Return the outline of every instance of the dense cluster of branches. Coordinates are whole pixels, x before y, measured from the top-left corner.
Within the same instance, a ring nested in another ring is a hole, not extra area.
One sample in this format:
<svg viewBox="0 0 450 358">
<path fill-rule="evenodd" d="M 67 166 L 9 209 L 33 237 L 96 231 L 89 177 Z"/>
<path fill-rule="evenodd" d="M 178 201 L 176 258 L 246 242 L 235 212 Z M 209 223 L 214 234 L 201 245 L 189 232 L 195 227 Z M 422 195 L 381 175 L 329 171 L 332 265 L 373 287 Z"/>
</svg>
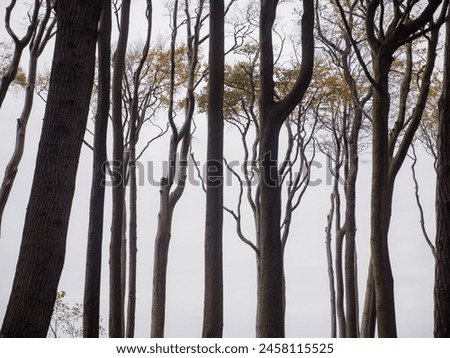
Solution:
<svg viewBox="0 0 450 358">
<path fill-rule="evenodd" d="M 11 17 L 17 4 L 12 0 L 6 9 L 5 28 L 12 41 L 0 55 L 0 108 L 12 84 L 25 87 L 22 115 L 17 119 L 16 146 L 6 169 L 0 192 L 0 225 L 24 151 L 25 133 L 36 91 L 47 102 L 15 278 L 0 335 L 7 337 L 57 337 L 58 313 L 67 321 L 83 316 L 83 329 L 68 325 L 72 336 L 97 337 L 103 330 L 100 324 L 101 274 L 107 180 L 112 188 L 111 231 L 109 245 L 109 337 L 134 337 L 135 331 L 138 236 L 138 161 L 155 140 L 169 134 L 167 154 L 168 166 L 160 181 L 160 201 L 155 240 L 150 336 L 164 338 L 169 249 L 175 209 L 187 186 L 187 162 L 194 157 L 192 145 L 196 116 L 207 115 L 206 172 L 198 171 L 206 196 L 203 337 L 222 337 L 224 317 L 222 234 L 225 211 L 234 221 L 237 235 L 254 253 L 256 258 L 257 306 L 255 329 L 257 337 L 285 337 L 286 287 L 284 272 L 284 253 L 296 211 L 310 183 L 312 162 L 319 152 L 326 156 L 333 176 L 325 233 L 329 283 L 332 337 L 375 337 L 397 337 L 393 275 L 389 252 L 389 231 L 396 177 L 412 147 L 414 183 L 423 232 L 436 260 L 435 311 L 435 337 L 450 337 L 450 191 L 449 184 L 450 149 L 448 117 L 450 74 L 450 26 L 448 20 L 442 80 L 435 71 L 441 29 L 447 18 L 448 1 L 376 1 L 302 0 L 290 32 L 280 30 L 279 0 L 242 3 L 235 1 L 174 0 L 168 5 L 169 45 L 153 43 L 154 3 L 146 0 L 144 40 L 132 44 L 130 31 L 131 1 L 94 0 L 90 1 L 36 0 L 29 11 L 24 37 L 20 38 L 12 28 Z M 93 161 L 83 305 L 70 309 L 62 300 L 58 287 L 66 253 L 66 240 L 82 143 L 92 149 Z M 370 151 L 372 172 L 370 203 L 370 254 L 364 303 L 360 314 L 357 255 L 357 184 L 360 153 Z M 427 233 L 415 169 L 414 138 L 421 140 L 436 162 L 436 245 Z M 225 125 L 238 132 L 244 168 L 239 173 L 224 154 Z M 38 59 L 54 36 L 53 62 L 49 76 L 38 81 Z M 235 207 L 224 202 L 224 173 L 230 172 L 238 185 Z M 28 71 L 21 69 L 22 54 L 27 45 L 30 49 Z M 243 224 L 247 219 L 254 224 L 249 234 Z M 90 109 L 94 114 L 92 130 L 87 120 Z"/>
</svg>

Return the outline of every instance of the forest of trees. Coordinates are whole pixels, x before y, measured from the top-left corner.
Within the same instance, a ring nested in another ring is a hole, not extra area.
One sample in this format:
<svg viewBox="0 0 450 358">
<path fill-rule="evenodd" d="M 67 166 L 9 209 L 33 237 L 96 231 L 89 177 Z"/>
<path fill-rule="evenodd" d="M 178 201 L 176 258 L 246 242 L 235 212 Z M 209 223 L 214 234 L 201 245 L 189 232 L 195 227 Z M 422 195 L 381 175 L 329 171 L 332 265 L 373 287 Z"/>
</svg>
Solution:
<svg viewBox="0 0 450 358">
<path fill-rule="evenodd" d="M 308 277 L 312 286 L 316 277 L 327 277 L 314 310 L 327 313 L 322 332 L 333 338 L 403 337 L 398 311 L 410 306 L 397 298 L 399 288 L 412 283 L 396 279 L 396 270 L 408 260 L 409 244 L 430 259 L 412 263 L 419 270 L 434 270 L 425 292 L 435 309 L 429 315 L 434 324 L 427 336 L 450 338 L 450 14 L 449 0 L 301 0 L 297 1 L 177 0 L 47 0 L 5 1 L 4 21 L 0 31 L 0 110 L 3 129 L 0 156 L 4 174 L 0 189 L 0 254 L 12 277 L 0 279 L 5 298 L 0 337 L 166 337 L 168 318 L 187 328 L 186 335 L 223 338 L 230 310 L 229 298 L 252 290 L 252 334 L 259 338 L 287 337 L 293 311 L 303 309 L 290 295 L 294 286 L 309 290 L 302 278 Z M 195 290 L 178 275 L 184 270 L 204 285 L 196 288 L 198 327 L 182 324 L 172 308 Z M 84 284 L 84 289 L 60 285 L 67 268 L 67 258 L 75 257 L 80 269 L 70 275 Z M 302 256 L 326 264 L 303 273 L 292 269 Z M 409 184 L 409 206 L 405 212 L 395 211 Z M 392 252 L 392 242 L 405 235 L 401 255 Z M 231 282 L 245 279 L 247 290 L 233 291 Z M 228 256 L 239 257 L 245 264 L 230 268 Z M 432 210 L 421 192 L 432 187 Z M 312 236 L 301 229 L 307 224 L 320 228 Z M 303 242 L 303 256 L 294 252 L 293 242 Z M 393 231 L 394 219 L 404 215 L 403 226 Z M 73 306 L 64 300 L 71 295 L 83 298 Z M 145 333 L 137 333 L 137 319 L 145 321 Z M 318 179 L 316 169 L 324 167 L 327 177 Z M 321 251 L 311 250 L 311 242 L 320 242 Z M 184 292 L 176 297 L 173 285 L 183 287 Z"/>
</svg>

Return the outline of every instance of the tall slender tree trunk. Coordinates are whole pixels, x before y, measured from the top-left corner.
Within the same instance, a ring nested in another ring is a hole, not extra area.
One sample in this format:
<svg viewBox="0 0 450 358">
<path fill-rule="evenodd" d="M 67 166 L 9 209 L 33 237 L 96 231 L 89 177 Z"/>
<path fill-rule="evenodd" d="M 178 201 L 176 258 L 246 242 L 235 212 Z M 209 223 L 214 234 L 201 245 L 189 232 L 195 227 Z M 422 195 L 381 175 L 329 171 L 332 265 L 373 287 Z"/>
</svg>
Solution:
<svg viewBox="0 0 450 358">
<path fill-rule="evenodd" d="M 168 256 L 171 235 L 172 217 L 173 211 L 170 207 L 169 202 L 169 187 L 167 181 L 162 181 L 160 191 L 160 209 L 158 217 L 158 229 L 155 241 L 155 247 L 153 273 L 152 317 L 151 324 L 151 337 L 156 338 L 160 338 L 164 337 L 165 321 L 166 287 Z"/>
<path fill-rule="evenodd" d="M 379 338 L 397 337 L 394 298 L 393 279 L 389 255 L 388 242 L 388 234 L 391 212 L 392 191 L 389 179 L 389 165 L 388 138 L 389 130 L 388 125 L 390 97 L 388 80 L 390 65 L 392 61 L 392 53 L 380 51 L 376 56 L 374 63 L 374 77 L 377 85 L 374 89 L 373 100 L 373 109 L 372 132 L 373 136 L 372 149 L 372 178 L 371 201 L 371 258 L 376 296 L 376 301 L 378 332 Z"/>
<path fill-rule="evenodd" d="M 136 298 L 137 263 L 137 188 L 136 167 L 135 163 L 136 159 L 136 139 L 135 134 L 130 136 L 130 162 L 129 166 L 130 172 L 130 212 L 129 235 L 129 264 L 128 287 L 128 301 L 126 327 L 126 338 L 134 338 L 135 324 Z M 136 123 L 133 121 L 131 128 L 132 133 L 136 133 Z"/>
<path fill-rule="evenodd" d="M 275 101 L 274 80 L 274 61 L 272 28 L 275 22 L 278 0 L 261 0 L 259 42 L 260 40 L 260 93 L 259 97 L 260 115 L 260 139 L 259 158 L 260 178 L 259 245 L 258 249 L 260 254 L 260 275 L 258 291 L 258 309 L 260 328 L 257 337 L 285 337 L 284 326 L 283 261 L 280 227 L 281 215 L 281 193 L 278 176 L 278 155 L 279 135 L 281 127 L 288 116 L 302 100 L 311 80 L 314 60 L 314 43 L 313 38 L 314 16 L 314 5 L 312 0 L 303 0 L 302 33 L 302 62 L 299 75 L 291 91 L 281 101 Z"/>
<path fill-rule="evenodd" d="M 110 293 L 109 336 L 112 338 L 120 338 L 124 336 L 123 326 L 124 318 L 124 309 L 122 295 L 121 266 L 122 244 L 122 238 L 124 190 L 124 143 L 122 121 L 122 82 L 124 74 L 126 52 L 128 37 L 130 14 L 130 0 L 123 0 L 121 10 L 121 21 L 119 37 L 117 47 L 114 56 L 114 70 L 112 80 L 112 115 L 113 137 L 113 163 L 114 167 L 112 172 L 113 186 L 113 191 L 112 195 L 113 201 L 111 234 L 110 251 Z"/>
<path fill-rule="evenodd" d="M 336 302 L 337 308 L 338 330 L 339 338 L 346 338 L 346 325 L 345 302 L 344 295 L 345 291 L 344 284 L 343 261 L 343 254 L 344 232 L 342 228 L 338 228 L 336 233 L 335 254 L 335 265 L 336 287 Z M 340 199 L 338 199 L 335 207 L 339 207 L 340 203 Z"/>
<path fill-rule="evenodd" d="M 360 338 L 375 338 L 376 314 L 376 301 L 373 274 L 372 264 L 370 264 L 368 274 L 366 289 L 366 293 L 363 311 L 362 318 Z"/>
<path fill-rule="evenodd" d="M 167 176 L 161 179 L 160 188 L 160 210 L 158 216 L 158 229 L 155 240 L 153 280 L 151 337 L 164 337 L 165 319 L 166 287 L 169 246 L 171 237 L 172 220 L 175 207 L 183 194 L 186 185 L 187 169 L 187 163 L 191 141 L 191 128 L 195 105 L 195 80 L 198 61 L 198 56 L 204 1 L 200 1 L 196 10 L 195 24 L 192 28 L 192 21 L 189 9 L 189 3 L 185 1 L 186 26 L 187 30 L 187 41 L 188 75 L 185 102 L 185 116 L 183 125 L 179 130 L 175 124 L 173 115 L 175 87 L 175 74 L 176 66 L 175 59 L 178 22 L 178 1 L 175 0 L 173 14 L 173 29 L 171 43 L 170 68 L 170 86 L 168 118 L 172 133 L 169 146 L 169 166 Z M 179 158 L 177 152 L 181 142 L 181 148 Z"/>
<path fill-rule="evenodd" d="M 331 338 L 337 338 L 337 320 L 335 279 L 335 274 L 333 266 L 332 243 L 332 236 L 331 232 L 335 208 L 334 190 L 330 196 L 331 207 L 329 213 L 327 216 L 327 225 L 325 230 L 326 234 L 326 243 L 327 265 L 328 280 L 329 284 L 330 304 L 331 328 L 330 334 Z"/>
<path fill-rule="evenodd" d="M 126 338 L 134 338 L 135 328 L 136 300 L 137 266 L 137 244 L 138 240 L 137 223 L 138 212 L 137 205 L 137 200 L 138 196 L 136 170 L 136 147 L 139 136 L 139 122 L 142 122 L 139 118 L 139 94 L 140 82 L 143 68 L 147 60 L 149 50 L 152 31 L 152 25 L 153 7 L 152 0 L 147 0 L 146 14 L 147 24 L 147 34 L 140 61 L 138 67 L 133 75 L 133 95 L 131 107 L 130 126 L 130 142 L 129 146 L 130 150 L 129 154 L 130 186 L 130 213 L 129 236 L 129 266 L 128 289 L 128 302 L 127 315 Z"/>
<path fill-rule="evenodd" d="M 379 338 L 397 337 L 396 326 L 393 276 L 389 257 L 388 236 L 392 206 L 393 189 L 396 176 L 406 156 L 421 119 L 429 91 L 430 79 L 436 56 L 436 47 L 439 28 L 438 24 L 444 19 L 448 1 L 441 7 L 438 21 L 432 19 L 443 1 L 440 0 L 428 1 L 419 14 L 411 15 L 412 8 L 406 8 L 405 14 L 399 3 L 393 3 L 393 17 L 379 18 L 379 11 L 383 11 L 383 3 L 376 1 L 367 3 L 365 25 L 366 37 L 371 49 L 372 61 L 372 76 L 364 67 L 373 88 L 372 109 L 372 180 L 371 203 L 371 261 L 375 294 L 378 334 Z M 411 80 L 410 70 L 412 58 L 410 44 L 428 30 L 428 39 L 427 59 L 421 75 L 420 90 L 411 115 L 405 124 L 405 109 L 409 91 L 407 83 Z M 389 75 L 395 52 L 404 45 L 409 53 L 407 57 L 407 67 L 400 90 L 401 99 L 399 115 L 395 126 L 389 131 L 390 106 Z M 345 19 L 345 13 L 337 0 L 342 15 Z M 400 133 L 404 133 L 402 139 L 399 140 Z M 378 30 L 385 28 L 388 32 Z M 404 23 L 401 19 L 407 19 Z"/>
<path fill-rule="evenodd" d="M 123 202 L 122 223 L 121 248 L 121 256 L 120 265 L 121 269 L 120 284 L 121 299 L 120 306 L 122 311 L 121 316 L 121 331 L 125 337 L 125 300 L 127 288 L 127 255 L 128 251 L 127 228 L 127 221 L 128 215 L 126 195 L 127 195 L 127 188 L 129 185 L 129 173 L 127 172 L 129 163 L 129 152 L 124 151 L 124 160 L 123 165 L 125 181 L 124 182 Z"/>
<path fill-rule="evenodd" d="M 98 38 L 98 59 L 99 63 L 98 98 L 97 112 L 95 121 L 94 144 L 93 173 L 91 192 L 89 215 L 88 237 L 83 308 L 83 337 L 88 338 L 97 338 L 99 334 L 101 274 L 103 229 L 105 186 L 105 164 L 107 160 L 107 131 L 110 105 L 111 55 L 111 4 L 110 0 L 104 0 Z"/>
<path fill-rule="evenodd" d="M 187 161 L 191 140 L 190 125 L 188 122 L 187 131 L 183 139 L 179 161 L 180 163 L 180 169 L 179 178 L 175 189 L 171 192 L 173 177 L 175 175 L 176 145 L 175 138 L 171 136 L 171 150 L 170 150 L 173 166 L 170 170 L 169 179 L 162 178 L 160 186 L 160 210 L 158 216 L 158 229 L 155 240 L 155 246 L 153 276 L 152 311 L 151 334 L 151 338 L 160 338 L 164 337 L 165 321 L 166 287 L 168 259 L 173 215 L 175 207 L 182 195 L 184 191 L 186 180 Z"/>
<path fill-rule="evenodd" d="M 345 277 L 346 307 L 346 338 L 356 338 L 358 335 L 358 321 L 359 319 L 357 314 L 358 310 L 357 297 L 358 292 L 356 286 L 357 281 L 356 272 L 356 248 L 355 243 L 356 229 L 355 206 L 356 199 L 354 183 L 352 188 L 349 187 L 353 184 L 347 183 L 351 192 L 347 194 L 346 199 L 347 204 L 346 211 L 346 216 L 345 255 L 344 271 Z"/>
<path fill-rule="evenodd" d="M 345 280 L 346 304 L 346 338 L 354 338 L 358 337 L 358 307 L 357 272 L 356 247 L 355 243 L 356 237 L 356 182 L 358 171 L 358 143 L 359 133 L 362 122 L 362 112 L 355 103 L 354 107 L 355 113 L 352 128 L 348 142 L 348 162 L 346 166 L 346 172 L 345 195 L 346 200 L 345 223 L 345 262 L 344 266 Z"/>
<path fill-rule="evenodd" d="M 36 167 L 24 226 L 22 242 L 12 290 L 0 335 L 6 337 L 46 337 L 56 297 L 57 289 L 64 262 L 67 232 L 75 186 L 76 173 L 87 119 L 94 76 L 95 56 L 98 23 L 103 3 L 101 0 L 81 1 L 59 0 L 57 10 L 58 25 L 48 98 L 36 162 Z"/>
<path fill-rule="evenodd" d="M 208 133 L 207 156 L 207 168 L 206 183 L 207 187 L 206 198 L 205 239 L 205 281 L 203 327 L 202 337 L 222 337 L 223 323 L 223 273 L 222 242 L 223 220 L 223 114 L 224 80 L 224 0 L 218 0 L 210 3 L 209 66 L 208 97 Z"/>
<path fill-rule="evenodd" d="M 437 151 L 437 173 L 436 196 L 436 256 L 435 275 L 434 298 L 434 337 L 450 338 L 450 123 L 449 119 L 450 107 L 450 21 L 447 17 L 446 28 L 445 59 L 444 63 L 443 88 L 439 104 L 439 121 Z"/>
<path fill-rule="evenodd" d="M 262 0 L 260 14 L 260 96 L 259 100 L 260 110 L 260 129 L 259 166 L 260 170 L 259 197 L 260 206 L 259 217 L 259 271 L 258 304 L 259 328 L 258 337 L 285 337 L 284 316 L 283 289 L 282 285 L 283 275 L 283 261 L 280 229 L 281 219 L 281 193 L 278 181 L 278 157 L 279 135 L 284 118 L 275 111 L 273 74 L 274 68 L 272 30 L 276 15 L 277 1 L 270 1 Z"/>
</svg>

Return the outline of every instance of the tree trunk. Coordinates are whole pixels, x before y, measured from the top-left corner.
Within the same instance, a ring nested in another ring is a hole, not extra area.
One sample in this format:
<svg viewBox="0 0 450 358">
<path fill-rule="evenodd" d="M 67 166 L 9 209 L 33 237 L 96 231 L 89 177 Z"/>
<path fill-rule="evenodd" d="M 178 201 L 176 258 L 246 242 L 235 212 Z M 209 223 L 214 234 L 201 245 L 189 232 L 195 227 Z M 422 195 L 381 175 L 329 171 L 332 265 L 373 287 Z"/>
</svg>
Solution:
<svg viewBox="0 0 450 358">
<path fill-rule="evenodd" d="M 368 274 L 365 300 L 362 319 L 361 328 L 361 338 L 374 338 L 375 334 L 376 316 L 376 301 L 374 285 L 372 264 L 370 264 Z"/>
<path fill-rule="evenodd" d="M 281 213 L 281 193 L 278 176 L 278 153 L 279 135 L 282 124 L 289 115 L 302 100 L 311 80 L 314 58 L 314 43 L 313 39 L 314 17 L 314 7 L 312 0 L 303 0 L 302 32 L 302 62 L 299 75 L 292 89 L 282 100 L 275 102 L 274 79 L 274 64 L 272 30 L 276 16 L 278 0 L 261 0 L 259 35 L 260 45 L 260 93 L 259 97 L 260 111 L 260 145 L 259 152 L 260 184 L 259 188 L 260 192 L 259 243 L 258 249 L 260 253 L 260 277 L 258 291 L 258 306 L 260 322 L 260 328 L 259 337 L 284 337 L 283 261 L 282 248 L 280 229 Z"/>
<path fill-rule="evenodd" d="M 122 121 L 122 82 L 124 74 L 126 50 L 127 46 L 130 14 L 130 0 L 123 0 L 121 10 L 121 21 L 119 37 L 116 51 L 114 55 L 114 71 L 112 81 L 112 114 L 113 136 L 113 193 L 112 195 L 113 201 L 110 252 L 110 302 L 109 325 L 109 336 L 112 338 L 120 338 L 124 336 L 123 326 L 124 318 L 124 309 L 122 297 L 121 268 L 122 240 L 123 211 L 124 193 L 124 170 L 123 157 L 124 145 Z"/>
<path fill-rule="evenodd" d="M 357 265 L 356 258 L 356 248 L 355 244 L 356 234 L 356 182 L 358 171 L 358 141 L 362 120 L 362 112 L 355 104 L 354 106 L 355 114 L 349 139 L 347 144 L 348 150 L 348 162 L 346 166 L 346 175 L 345 196 L 346 200 L 345 221 L 345 266 L 344 270 L 345 274 L 346 310 L 346 338 L 354 338 L 358 337 L 358 296 L 356 269 Z"/>
<path fill-rule="evenodd" d="M 285 337 L 284 325 L 283 272 L 283 259 L 280 230 L 281 210 L 281 194 L 278 182 L 278 169 L 277 165 L 278 149 L 278 141 L 280 126 L 273 118 L 269 117 L 264 118 L 264 113 L 261 113 L 261 131 L 265 135 L 261 136 L 260 151 L 260 245 L 259 249 L 260 255 L 260 287 L 258 291 L 259 295 L 260 337 Z"/>
<path fill-rule="evenodd" d="M 127 288 L 127 253 L 128 249 L 127 234 L 127 204 L 126 197 L 127 193 L 126 190 L 129 185 L 129 177 L 128 173 L 123 175 L 126 176 L 125 182 L 123 203 L 123 210 L 122 214 L 123 220 L 122 219 L 121 253 L 120 267 L 121 267 L 120 285 L 121 299 L 120 306 L 122 311 L 121 316 L 121 331 L 125 337 L 125 299 Z M 128 168 L 129 160 L 129 152 L 124 152 L 124 173 L 126 173 Z"/>
<path fill-rule="evenodd" d="M 102 250 L 104 208 L 105 186 L 105 164 L 107 160 L 107 132 L 110 104 L 110 82 L 111 72 L 110 68 L 111 48 L 111 4 L 109 0 L 104 0 L 98 39 L 98 58 L 99 63 L 98 98 L 97 111 L 95 123 L 93 169 L 90 204 L 88 234 L 83 311 L 83 337 L 88 338 L 98 338 L 99 334 L 101 276 Z"/>
<path fill-rule="evenodd" d="M 437 173 L 436 196 L 436 256 L 435 275 L 434 298 L 434 336 L 442 338 L 450 338 L 450 125 L 449 121 L 450 105 L 450 22 L 447 18 L 446 29 L 446 37 L 443 82 L 443 88 L 439 104 L 439 121 L 437 151 Z"/>
<path fill-rule="evenodd" d="M 36 167 L 24 226 L 22 242 L 12 290 L 0 335 L 6 337 L 46 337 L 56 297 L 57 289 L 64 262 L 68 224 L 75 187 L 76 174 L 88 113 L 94 75 L 97 28 L 103 1 L 79 1 L 59 0 L 57 9 L 58 25 L 48 98 L 36 163 Z"/>
<path fill-rule="evenodd" d="M 173 212 L 169 205 L 169 194 L 170 188 L 165 178 L 162 179 L 160 191 L 160 210 L 158 216 L 158 229 L 155 241 L 154 263 L 153 270 L 153 284 L 152 307 L 151 334 L 151 338 L 164 338 L 165 320 L 166 290 L 167 270 L 169 246 L 171 235 L 172 218 Z"/>
<path fill-rule="evenodd" d="M 339 338 L 346 338 L 346 316 L 344 306 L 344 286 L 343 263 L 343 250 L 344 234 L 343 229 L 339 228 L 336 231 L 335 256 L 335 265 L 336 287 L 336 304 L 337 310 L 338 328 Z M 340 210 L 340 200 L 337 200 L 337 205 L 336 203 L 337 210 Z"/>
<path fill-rule="evenodd" d="M 331 338 L 337 338 L 337 323 L 336 300 L 335 275 L 333 265 L 332 244 L 332 236 L 331 232 L 335 208 L 334 191 L 330 196 L 331 206 L 329 213 L 327 216 L 327 225 L 325 230 L 326 234 L 326 243 L 327 265 L 328 280 L 329 284 L 330 304 L 331 325 L 331 329 L 330 334 Z"/>
<path fill-rule="evenodd" d="M 372 151 L 372 160 L 373 164 L 372 175 L 371 206 L 371 260 L 375 287 L 378 330 L 378 337 L 383 338 L 397 337 L 396 329 L 395 308 L 393 280 L 389 256 L 388 241 L 388 234 L 391 212 L 392 191 L 389 179 L 388 125 L 390 97 L 388 80 L 389 76 L 389 70 L 392 59 L 391 53 L 380 51 L 374 60 L 374 77 L 377 85 L 374 89 L 373 100 L 373 108 L 372 131 L 373 136 Z"/>
<path fill-rule="evenodd" d="M 202 337 L 218 338 L 222 337 L 223 323 L 223 280 L 222 247 L 223 213 L 223 110 L 224 84 L 224 0 L 218 0 L 210 3 L 210 34 L 208 97 L 208 133 L 207 156 L 207 168 L 206 183 L 207 187 L 206 198 L 205 239 L 205 276 L 204 311 Z"/>
<path fill-rule="evenodd" d="M 137 199 L 138 195 L 137 190 L 136 165 L 136 147 L 139 136 L 138 124 L 142 121 L 139 118 L 139 90 L 142 71 L 148 56 L 152 30 L 152 13 L 153 9 L 151 0 L 147 0 L 146 16 L 147 22 L 147 34 L 145 43 L 143 48 L 140 62 L 138 67 L 133 75 L 133 96 L 131 105 L 130 124 L 129 164 L 130 176 L 130 214 L 129 237 L 129 268 L 128 291 L 128 302 L 127 317 L 126 338 L 133 338 L 135 333 L 136 294 L 137 268 L 137 243 L 138 239 L 137 226 Z"/>
</svg>

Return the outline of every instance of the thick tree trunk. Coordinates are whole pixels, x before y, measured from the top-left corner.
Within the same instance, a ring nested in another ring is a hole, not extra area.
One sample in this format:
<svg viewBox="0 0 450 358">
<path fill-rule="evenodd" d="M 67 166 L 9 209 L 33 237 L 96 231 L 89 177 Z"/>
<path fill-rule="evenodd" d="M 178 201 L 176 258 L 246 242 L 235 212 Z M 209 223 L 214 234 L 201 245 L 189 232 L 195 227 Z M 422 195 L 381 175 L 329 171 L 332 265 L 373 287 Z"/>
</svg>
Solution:
<svg viewBox="0 0 450 358">
<path fill-rule="evenodd" d="M 283 290 L 282 284 L 283 272 L 283 261 L 280 229 L 281 213 L 281 193 L 278 181 L 278 156 L 279 134 L 284 119 L 279 112 L 275 112 L 273 72 L 274 68 L 272 33 L 272 28 L 276 15 L 277 1 L 271 1 L 261 0 L 260 23 L 260 94 L 259 98 L 260 106 L 260 119 L 259 176 L 259 201 L 260 205 L 259 218 L 259 240 L 258 244 L 259 256 L 259 270 L 258 305 L 259 327 L 258 338 L 269 338 L 285 337 L 284 317 Z"/>
<path fill-rule="evenodd" d="M 278 176 L 278 153 L 279 135 L 282 124 L 302 100 L 311 80 L 314 58 L 314 43 L 313 39 L 314 17 L 314 8 L 313 1 L 307 0 L 303 1 L 302 32 L 302 62 L 300 72 L 292 90 L 281 100 L 275 103 L 274 78 L 274 65 L 272 29 L 276 16 L 278 0 L 261 0 L 259 35 L 260 47 L 260 93 L 259 97 L 260 111 L 260 142 L 259 155 L 260 183 L 259 242 L 258 249 L 260 253 L 260 277 L 258 291 L 258 305 L 260 324 L 259 337 L 284 337 L 283 258 L 280 229 L 281 213 L 281 193 Z"/>
<path fill-rule="evenodd" d="M 373 118 L 372 122 L 373 130 L 372 159 L 373 163 L 372 176 L 371 205 L 371 252 L 376 298 L 378 337 L 383 338 L 397 337 L 396 329 L 395 308 L 393 280 L 390 262 L 388 244 L 388 234 L 391 212 L 392 191 L 389 182 L 388 125 L 390 97 L 388 90 L 388 74 L 391 57 L 384 54 L 378 54 L 379 60 L 374 62 L 374 72 L 378 75 L 376 79 L 378 86 L 375 90 L 373 98 Z"/>
<path fill-rule="evenodd" d="M 450 338 L 450 123 L 449 119 L 450 107 L 450 22 L 447 18 L 446 29 L 445 60 L 444 66 L 443 85 L 443 89 L 439 105 L 439 122 L 437 152 L 437 173 L 436 196 L 436 258 L 435 275 L 434 298 L 434 337 Z"/>
<path fill-rule="evenodd" d="M 258 291 L 259 295 L 260 337 L 284 337 L 285 333 L 284 320 L 283 275 L 283 259 L 280 230 L 281 210 L 281 194 L 278 182 L 278 168 L 277 164 L 278 150 L 278 140 L 280 128 L 279 122 L 272 117 L 265 117 L 262 113 L 261 124 L 261 131 L 265 134 L 261 136 L 260 151 L 260 243 L 259 251 L 260 255 L 260 287 Z"/>
<path fill-rule="evenodd" d="M 206 186 L 207 184 L 206 201 L 205 236 L 205 282 L 203 328 L 202 337 L 222 337 L 223 323 L 223 285 L 222 242 L 223 220 L 223 116 L 224 78 L 224 0 L 218 0 L 210 3 L 210 36 L 208 96 L 208 133 Z"/>
<path fill-rule="evenodd" d="M 103 228 L 105 185 L 105 164 L 107 160 L 107 130 L 109 117 L 110 99 L 110 82 L 111 72 L 110 68 L 111 46 L 111 4 L 109 0 L 104 0 L 98 40 L 99 81 L 98 86 L 98 104 L 95 124 L 93 170 L 90 204 L 88 234 L 83 311 L 83 337 L 88 338 L 97 338 L 99 335 L 100 303 L 101 273 Z"/>
<path fill-rule="evenodd" d="M 58 25 L 48 98 L 36 163 L 36 167 L 24 226 L 22 242 L 12 290 L 0 335 L 6 337 L 46 337 L 56 297 L 57 288 L 64 262 L 68 224 L 75 187 L 76 174 L 87 118 L 94 76 L 95 56 L 95 48 L 97 37 L 97 27 L 102 7 L 103 1 L 79 1 L 59 0 L 57 9 Z"/>
</svg>

